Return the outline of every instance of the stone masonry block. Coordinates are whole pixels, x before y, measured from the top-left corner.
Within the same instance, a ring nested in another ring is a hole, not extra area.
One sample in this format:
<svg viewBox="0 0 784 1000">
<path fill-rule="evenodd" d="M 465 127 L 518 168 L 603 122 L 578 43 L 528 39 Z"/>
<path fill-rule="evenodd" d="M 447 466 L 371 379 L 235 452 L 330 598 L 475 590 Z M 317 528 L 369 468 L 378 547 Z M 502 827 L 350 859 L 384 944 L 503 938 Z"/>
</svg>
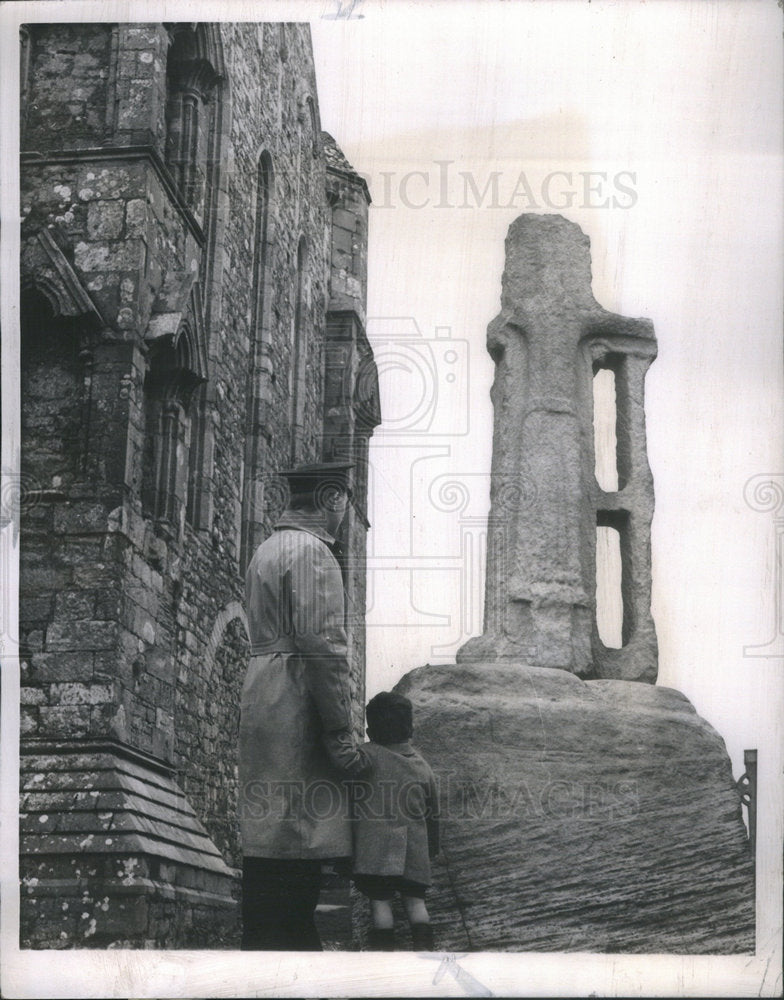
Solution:
<svg viewBox="0 0 784 1000">
<path fill-rule="evenodd" d="M 46 635 L 46 649 L 51 652 L 85 650 L 102 650 L 111 648 L 116 644 L 118 627 L 116 622 L 102 621 L 89 621 L 57 622 L 53 623 L 48 627 Z"/>
<path fill-rule="evenodd" d="M 47 652 L 45 653 L 34 653 L 29 659 L 26 673 L 29 682 L 37 684 L 49 682 L 58 682 L 84 680 L 91 676 L 93 665 L 92 653 L 83 652 L 65 652 L 55 653 Z"/>
<path fill-rule="evenodd" d="M 87 230 L 88 236 L 91 240 L 116 239 L 121 237 L 125 212 L 125 202 L 119 201 L 93 201 L 89 204 L 87 218 Z"/>
<path fill-rule="evenodd" d="M 123 43 L 126 48 L 142 50 L 158 49 L 168 40 L 162 25 L 156 24 L 148 24 L 146 25 L 125 25 L 123 33 Z"/>
<path fill-rule="evenodd" d="M 347 230 L 353 233 L 357 222 L 357 217 L 352 213 L 342 208 L 335 208 L 332 214 L 333 224 L 334 227 L 339 227 L 344 230 Z"/>
<path fill-rule="evenodd" d="M 77 737 L 87 735 L 90 730 L 90 705 L 68 706 L 40 707 L 39 711 L 41 729 L 47 736 L 68 737 Z"/>
<path fill-rule="evenodd" d="M 20 704 L 28 706 L 46 704 L 46 694 L 42 689 L 38 688 L 22 687 L 20 691 Z"/>
<path fill-rule="evenodd" d="M 91 618 L 95 601 L 92 591 L 62 591 L 55 596 L 55 612 L 54 616 L 56 620 L 83 620 Z"/>
<path fill-rule="evenodd" d="M 333 230 L 333 248 L 346 254 L 350 255 L 354 244 L 357 241 L 352 232 L 345 229 L 335 227 Z"/>
<path fill-rule="evenodd" d="M 44 642 L 44 633 L 43 629 L 33 629 L 22 632 L 20 647 L 23 655 L 28 655 L 43 650 Z"/>
<path fill-rule="evenodd" d="M 39 726 L 39 709 L 32 706 L 22 706 L 20 710 L 20 734 L 23 736 L 37 733 Z"/>
<path fill-rule="evenodd" d="M 147 204 L 145 200 L 141 199 L 132 199 L 125 205 L 125 216 L 126 234 L 129 238 L 138 237 L 142 237 L 146 234 L 147 212 Z"/>
<path fill-rule="evenodd" d="M 83 272 L 108 271 L 132 271 L 140 268 L 143 260 L 143 245 L 137 240 L 82 242 L 76 244 L 74 254 L 76 267 Z"/>
<path fill-rule="evenodd" d="M 72 582 L 74 574 L 71 567 L 39 567 L 31 566 L 24 569 L 25 592 L 30 593 L 47 592 L 60 587 L 67 586 Z"/>
<path fill-rule="evenodd" d="M 117 119 L 119 129 L 144 129 L 150 122 L 150 113 L 151 99 L 153 92 L 153 82 L 148 80 L 132 80 L 130 94 L 128 99 L 119 101 Z"/>
<path fill-rule="evenodd" d="M 95 594 L 94 608 L 93 613 L 95 620 L 116 620 L 119 613 L 120 595 L 118 589 L 113 587 L 106 587 Z"/>
<path fill-rule="evenodd" d="M 70 682 L 52 684 L 50 690 L 50 696 L 52 704 L 72 705 L 91 705 L 113 701 L 115 694 L 112 684 L 87 684 Z"/>
<path fill-rule="evenodd" d="M 37 597 L 27 597 L 20 603 L 19 614 L 20 622 L 25 623 L 48 621 L 51 616 L 52 610 L 52 595 Z"/>
</svg>

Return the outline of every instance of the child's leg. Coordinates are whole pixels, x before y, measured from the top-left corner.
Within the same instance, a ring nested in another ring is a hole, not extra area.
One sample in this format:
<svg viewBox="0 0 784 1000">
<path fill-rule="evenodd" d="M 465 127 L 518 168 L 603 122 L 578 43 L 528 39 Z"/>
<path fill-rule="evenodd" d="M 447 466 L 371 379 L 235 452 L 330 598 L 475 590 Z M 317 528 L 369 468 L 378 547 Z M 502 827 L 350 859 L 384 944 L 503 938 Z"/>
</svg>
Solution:
<svg viewBox="0 0 784 1000">
<path fill-rule="evenodd" d="M 428 924 L 430 920 L 424 899 L 417 897 L 403 895 L 403 901 L 408 919 L 410 924 Z"/>
<path fill-rule="evenodd" d="M 390 901 L 394 898 L 394 889 L 388 885 L 388 880 L 381 876 L 355 874 L 353 880 L 355 886 L 368 900 L 370 911 L 371 925 L 368 931 L 367 940 L 370 951 L 394 951 L 394 917 Z"/>
<path fill-rule="evenodd" d="M 394 918 L 390 900 L 384 900 L 370 899 L 372 925 L 368 935 L 368 944 L 371 951 L 394 951 Z"/>
<path fill-rule="evenodd" d="M 423 898 L 403 895 L 403 900 L 411 931 L 412 945 L 413 951 L 434 951 L 434 940 L 428 912 Z"/>
<path fill-rule="evenodd" d="M 370 899 L 372 923 L 373 927 L 380 930 L 388 930 L 394 928 L 394 918 L 390 900 L 382 900 Z"/>
</svg>

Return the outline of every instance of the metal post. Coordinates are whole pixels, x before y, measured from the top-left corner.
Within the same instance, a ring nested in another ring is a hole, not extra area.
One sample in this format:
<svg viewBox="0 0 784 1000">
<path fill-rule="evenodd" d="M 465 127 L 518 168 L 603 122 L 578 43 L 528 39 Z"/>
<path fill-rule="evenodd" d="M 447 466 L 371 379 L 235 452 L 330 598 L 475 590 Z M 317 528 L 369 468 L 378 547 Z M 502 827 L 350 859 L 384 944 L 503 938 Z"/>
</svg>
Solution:
<svg viewBox="0 0 784 1000">
<path fill-rule="evenodd" d="M 748 824 L 749 842 L 753 869 L 756 870 L 756 818 L 757 796 L 757 749 L 746 749 L 744 753 L 745 772 L 736 783 L 743 804 L 748 808 Z"/>
</svg>

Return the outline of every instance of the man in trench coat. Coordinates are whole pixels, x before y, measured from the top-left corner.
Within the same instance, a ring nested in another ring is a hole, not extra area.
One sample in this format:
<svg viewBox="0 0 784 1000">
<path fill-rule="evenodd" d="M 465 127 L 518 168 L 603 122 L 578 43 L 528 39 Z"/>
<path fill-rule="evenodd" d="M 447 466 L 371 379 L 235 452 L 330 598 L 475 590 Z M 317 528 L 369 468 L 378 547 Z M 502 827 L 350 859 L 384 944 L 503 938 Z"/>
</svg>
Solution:
<svg viewBox="0 0 784 1000">
<path fill-rule="evenodd" d="M 328 463 L 300 467 L 285 473 L 290 488 L 290 503 L 271 535 L 257 549 L 246 573 L 246 596 L 251 654 L 241 698 L 239 762 L 239 803 L 243 856 L 243 950 L 322 950 L 313 915 L 319 898 L 322 860 L 351 856 L 351 833 L 347 781 L 364 771 L 364 756 L 352 740 L 342 574 L 331 549 L 347 505 L 349 463 Z"/>
</svg>

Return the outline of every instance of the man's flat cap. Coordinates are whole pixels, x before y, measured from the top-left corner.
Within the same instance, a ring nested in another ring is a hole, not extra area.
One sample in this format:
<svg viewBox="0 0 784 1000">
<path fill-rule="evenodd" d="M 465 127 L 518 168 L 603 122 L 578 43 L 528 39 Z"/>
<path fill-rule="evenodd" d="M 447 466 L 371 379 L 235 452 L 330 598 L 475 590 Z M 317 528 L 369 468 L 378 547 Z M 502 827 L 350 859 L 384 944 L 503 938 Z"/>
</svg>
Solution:
<svg viewBox="0 0 784 1000">
<path fill-rule="evenodd" d="M 348 490 L 350 470 L 355 466 L 353 462 L 333 462 L 306 464 L 290 469 L 280 471 L 279 475 L 285 478 L 292 493 L 303 493 L 332 486 L 344 490 Z"/>
</svg>

